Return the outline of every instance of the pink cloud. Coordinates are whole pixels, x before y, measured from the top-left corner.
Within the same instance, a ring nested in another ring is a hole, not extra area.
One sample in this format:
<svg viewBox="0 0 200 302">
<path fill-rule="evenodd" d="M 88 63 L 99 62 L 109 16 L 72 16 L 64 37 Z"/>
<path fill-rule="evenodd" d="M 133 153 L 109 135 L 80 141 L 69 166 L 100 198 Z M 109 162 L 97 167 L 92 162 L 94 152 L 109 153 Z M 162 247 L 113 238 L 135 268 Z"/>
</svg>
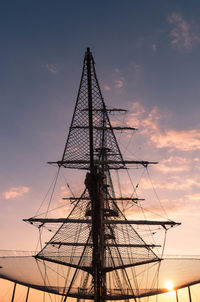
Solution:
<svg viewBox="0 0 200 302">
<path fill-rule="evenodd" d="M 169 173 L 178 172 L 187 171 L 190 169 L 191 161 L 186 158 L 178 156 L 171 156 L 167 159 L 165 159 L 158 163 L 160 164 L 155 167 L 155 168 L 165 173 Z"/>
<path fill-rule="evenodd" d="M 148 134 L 153 132 L 151 131 L 161 131 L 161 125 L 160 120 L 162 120 L 162 124 L 164 119 L 168 119 L 171 117 L 170 116 L 169 112 L 161 112 L 157 106 L 153 107 L 149 113 L 139 102 L 135 102 L 131 104 L 130 108 L 130 112 L 128 116 L 127 123 L 128 125 L 132 126 L 136 126 L 140 128 L 140 130 L 139 128 L 141 134 Z"/>
<path fill-rule="evenodd" d="M 178 149 L 184 151 L 200 150 L 200 134 L 199 130 L 195 129 L 187 130 L 176 130 L 173 129 L 169 130 L 164 131 L 166 132 L 161 132 L 157 131 L 157 132 L 152 134 L 151 136 L 151 140 L 157 147 L 158 148 L 169 148 Z"/>
<path fill-rule="evenodd" d="M 45 66 L 48 71 L 52 74 L 54 74 L 54 75 L 58 73 L 58 64 L 46 64 Z"/>
<path fill-rule="evenodd" d="M 107 85 L 104 85 L 103 87 L 105 91 L 110 91 L 111 89 L 111 87 Z"/>
<path fill-rule="evenodd" d="M 162 205 L 162 206 L 154 204 L 148 204 L 148 207 L 141 210 L 141 208 L 136 205 L 126 211 L 126 217 L 131 220 L 134 216 L 134 219 L 144 219 L 145 216 L 145 219 L 156 219 L 160 220 L 162 216 L 166 218 L 166 211 L 168 214 L 177 213 L 177 211 L 178 211 L 186 209 L 187 205 L 184 199 L 179 199 L 173 200 L 167 199 L 163 199 L 159 201 Z"/>
<path fill-rule="evenodd" d="M 170 33 L 170 41 L 171 45 L 177 48 L 187 50 L 187 51 L 192 49 L 193 45 L 198 42 L 199 42 L 199 33 L 196 32 L 192 30 L 192 26 L 186 21 L 180 13 L 173 12 L 167 19 L 168 23 L 172 26 L 172 29 Z"/>
<path fill-rule="evenodd" d="M 158 131 L 159 129 L 159 122 L 161 118 L 164 118 L 159 111 L 158 107 L 156 105 L 149 113 L 146 118 L 142 121 L 143 131 L 144 132 L 149 132 L 149 130 Z"/>
<path fill-rule="evenodd" d="M 184 195 L 186 196 L 184 197 L 192 201 L 200 201 L 200 193 L 195 193 L 193 194 Z"/>
<path fill-rule="evenodd" d="M 181 176 L 177 176 L 176 178 L 169 180 L 169 178 L 166 182 L 166 179 L 162 179 L 159 181 L 154 181 L 153 185 L 155 189 L 168 190 L 174 190 L 174 191 L 190 189 L 193 187 L 200 187 L 200 181 L 195 179 L 196 178 L 189 178 L 189 177 L 183 180 Z M 142 189 L 147 190 L 152 190 L 152 185 L 149 179 L 144 179 L 142 182 L 142 186 L 141 184 Z"/>
<path fill-rule="evenodd" d="M 200 147 L 200 131 L 199 126 L 188 129 L 179 130 L 171 127 L 171 121 L 173 117 L 172 113 L 155 106 L 151 110 L 147 110 L 140 102 L 133 102 L 129 108 L 130 113 L 127 116 L 126 125 L 138 128 L 133 140 L 130 143 L 131 136 L 126 136 L 123 142 L 125 152 L 131 152 L 126 157 L 152 160 L 152 158 L 159 161 L 159 164 L 154 166 L 148 170 L 152 177 L 153 185 L 151 181 L 142 169 L 135 169 L 129 172 L 134 173 L 134 184 L 137 184 L 137 193 L 140 198 L 145 198 L 148 202 L 144 201 L 144 207 L 148 207 L 148 210 L 158 213 L 162 213 L 162 209 L 157 210 L 157 206 L 152 204 L 156 201 L 157 196 L 154 195 L 154 189 L 156 190 L 167 212 L 175 213 L 179 210 L 186 213 L 190 205 L 187 203 L 187 199 L 192 200 L 198 200 L 199 196 L 198 193 L 200 188 L 199 169 L 199 164 L 200 160 L 198 154 Z M 128 179 L 126 184 L 125 176 L 120 183 L 122 191 L 130 194 L 134 191 L 132 187 L 128 185 Z M 130 215 L 140 215 L 135 205 L 129 212 Z"/>
<path fill-rule="evenodd" d="M 127 124 L 134 127 L 138 127 L 141 135 L 148 137 L 149 142 L 153 143 L 158 149 L 164 148 L 168 148 L 170 150 L 191 151 L 196 150 L 200 150 L 200 133 L 199 129 L 183 129 L 185 130 L 170 129 L 168 125 L 169 125 L 171 117 L 171 113 L 167 112 L 162 112 L 156 106 L 149 112 L 138 102 L 136 102 L 131 105 L 130 111 L 132 112 L 128 115 Z"/>
<path fill-rule="evenodd" d="M 11 187 L 8 191 L 4 192 L 3 193 L 4 198 L 7 199 L 13 199 L 21 196 L 30 191 L 30 188 L 28 187 L 22 186 L 18 186 L 20 187 Z"/>
<path fill-rule="evenodd" d="M 141 125 L 141 121 L 143 117 L 146 113 L 146 112 L 144 108 L 139 102 L 135 102 L 131 104 L 127 120 L 127 125 L 128 125 L 132 127 L 139 127 Z"/>
<path fill-rule="evenodd" d="M 124 86 L 125 80 L 121 73 L 121 71 L 117 68 L 115 68 L 113 75 L 114 87 L 118 89 L 120 89 Z"/>
<path fill-rule="evenodd" d="M 124 81 L 121 79 L 123 78 L 116 80 L 115 81 L 115 87 L 120 89 L 121 88 L 124 86 Z"/>
</svg>

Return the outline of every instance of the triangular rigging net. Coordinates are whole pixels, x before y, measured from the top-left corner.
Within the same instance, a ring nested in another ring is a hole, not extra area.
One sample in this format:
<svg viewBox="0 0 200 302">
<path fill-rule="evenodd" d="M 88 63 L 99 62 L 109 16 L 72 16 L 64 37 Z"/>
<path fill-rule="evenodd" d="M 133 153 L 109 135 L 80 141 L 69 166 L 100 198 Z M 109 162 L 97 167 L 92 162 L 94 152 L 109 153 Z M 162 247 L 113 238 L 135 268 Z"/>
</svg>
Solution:
<svg viewBox="0 0 200 302">
<path fill-rule="evenodd" d="M 60 163 L 62 166 L 70 168 L 89 168 L 90 153 L 89 146 L 89 128 L 88 87 L 87 64 L 86 56 L 85 56 L 80 86 L 73 116 L 67 140 L 62 159 Z M 99 151 L 102 147 L 102 135 L 104 140 L 103 144 L 107 147 L 107 153 L 110 161 L 117 161 L 119 164 L 111 164 L 109 168 L 123 166 L 123 160 L 111 125 L 109 119 L 106 108 L 97 79 L 95 70 L 93 57 L 91 57 L 91 79 L 92 83 L 91 88 L 93 108 L 93 122 L 94 152 L 94 159 L 97 163 L 99 160 Z"/>
<path fill-rule="evenodd" d="M 70 222 L 63 223 L 59 229 L 52 238 L 38 254 L 37 258 L 68 266 L 76 269 L 76 285 L 83 290 L 88 285 L 91 289 L 91 294 L 93 294 L 92 278 L 93 270 L 92 256 L 93 244 L 91 234 L 91 202 L 88 195 L 85 191 L 66 220 Z M 104 265 L 105 274 L 109 276 L 107 279 L 107 291 L 125 287 L 130 290 L 130 286 L 128 283 L 128 278 L 124 272 L 125 268 L 133 267 L 137 265 L 146 264 L 159 261 L 159 259 L 131 225 L 127 223 L 125 218 L 111 198 L 105 201 L 105 206 L 107 213 L 112 214 L 107 219 L 107 223 L 104 231 L 105 235 L 105 267 Z M 74 270 L 68 276 L 68 282 L 74 278 Z M 119 224 L 113 223 L 117 217 Z M 72 286 L 68 294 L 74 290 L 74 286 Z M 75 282 L 73 279 L 73 285 Z"/>
</svg>

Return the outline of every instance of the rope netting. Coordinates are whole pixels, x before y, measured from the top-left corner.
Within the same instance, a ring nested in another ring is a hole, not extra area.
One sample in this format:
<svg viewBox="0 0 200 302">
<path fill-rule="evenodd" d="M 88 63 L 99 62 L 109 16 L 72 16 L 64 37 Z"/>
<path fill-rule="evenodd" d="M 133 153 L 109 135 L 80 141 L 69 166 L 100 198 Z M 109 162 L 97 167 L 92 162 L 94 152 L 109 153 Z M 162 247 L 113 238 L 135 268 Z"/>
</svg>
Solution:
<svg viewBox="0 0 200 302">
<path fill-rule="evenodd" d="M 72 121 L 69 132 L 62 160 L 62 166 L 70 168 L 89 168 L 90 153 L 89 144 L 89 126 L 88 89 L 87 66 L 86 56 L 84 61 L 81 81 Z M 91 58 L 91 67 L 92 91 L 93 113 L 93 127 L 94 147 L 94 159 L 97 163 L 100 159 L 98 150 L 102 147 L 102 136 L 104 140 L 104 146 L 106 146 L 110 161 L 116 161 L 120 163 L 116 164 L 114 163 L 109 166 L 116 168 L 123 165 L 122 158 L 116 140 L 106 109 L 96 75 L 93 58 Z"/>
</svg>

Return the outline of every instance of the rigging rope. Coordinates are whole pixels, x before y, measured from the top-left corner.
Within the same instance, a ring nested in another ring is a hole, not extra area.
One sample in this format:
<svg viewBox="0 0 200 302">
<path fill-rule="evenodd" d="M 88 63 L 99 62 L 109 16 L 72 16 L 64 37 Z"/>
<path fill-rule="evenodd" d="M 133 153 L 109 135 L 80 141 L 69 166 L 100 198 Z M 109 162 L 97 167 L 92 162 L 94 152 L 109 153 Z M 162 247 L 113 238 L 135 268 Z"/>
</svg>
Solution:
<svg viewBox="0 0 200 302">
<path fill-rule="evenodd" d="M 47 283 L 48 282 L 49 284 L 49 282 L 46 272 L 46 265 L 44 261 L 45 260 L 42 260 L 44 267 L 44 271 L 45 269 L 44 277 L 43 274 L 38 263 L 39 261 L 40 260 L 36 259 L 36 263 L 41 276 L 43 280 L 44 284 L 44 285 L 47 289 L 48 287 Z M 45 296 L 46 292 L 44 290 L 43 297 L 43 301 L 45 301 Z M 48 293 L 48 295 L 51 301 L 52 301 L 52 299 L 50 293 Z M 46 279 L 47 281 L 46 283 Z"/>
<path fill-rule="evenodd" d="M 156 191 L 153 183 L 151 178 L 147 167 L 146 168 L 147 174 L 153 189 L 155 195 L 157 199 L 158 200 L 161 207 L 168 220 L 170 220 L 164 207 L 162 204 Z"/>
<path fill-rule="evenodd" d="M 62 173 L 62 169 L 61 171 L 62 177 L 64 178 L 66 185 L 68 188 L 73 197 L 75 197 L 75 196 L 71 188 L 70 189 L 70 185 L 69 185 L 65 176 L 63 172 Z"/>
<path fill-rule="evenodd" d="M 48 189 L 46 194 L 40 205 L 38 209 L 33 217 L 36 217 L 38 214 L 46 199 L 53 185 L 54 189 L 55 187 L 55 183 L 57 180 L 60 168 L 61 167 L 59 167 L 57 172 L 54 178 L 53 179 L 52 183 L 50 184 L 49 189 Z"/>
<path fill-rule="evenodd" d="M 165 230 L 165 233 L 163 245 L 161 256 L 161 260 L 163 258 L 165 247 L 166 244 L 167 230 Z M 158 283 L 159 279 L 159 275 L 160 271 L 161 261 L 160 261 L 158 265 L 157 278 L 157 290 L 159 285 Z M 157 298 L 158 300 L 158 295 L 156 295 L 156 302 L 158 301 Z"/>
<path fill-rule="evenodd" d="M 60 168 L 59 166 L 55 177 L 54 180 L 50 186 L 50 187 L 46 195 L 44 200 L 43 200 L 41 205 L 39 209 L 40 209 L 44 202 L 47 196 L 50 191 L 50 190 L 53 185 L 51 196 L 50 194 L 50 199 L 48 205 L 47 204 L 47 209 L 45 213 L 45 217 L 46 219 L 49 209 L 53 196 L 57 182 L 59 173 L 60 172 Z M 40 244 L 42 249 L 42 240 L 41 242 L 42 230 L 40 233 L 40 230 L 41 226 L 37 227 L 39 228 L 39 239 L 37 243 L 35 251 L 37 251 L 37 249 L 40 242 Z M 38 209 L 37 213 L 39 211 Z"/>
</svg>

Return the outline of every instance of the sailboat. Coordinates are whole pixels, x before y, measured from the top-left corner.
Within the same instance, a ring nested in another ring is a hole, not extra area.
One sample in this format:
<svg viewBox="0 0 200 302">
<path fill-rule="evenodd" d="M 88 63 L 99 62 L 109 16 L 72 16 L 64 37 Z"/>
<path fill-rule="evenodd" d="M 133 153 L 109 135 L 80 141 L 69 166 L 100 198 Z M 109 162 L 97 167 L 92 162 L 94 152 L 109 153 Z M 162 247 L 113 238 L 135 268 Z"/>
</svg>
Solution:
<svg viewBox="0 0 200 302">
<path fill-rule="evenodd" d="M 113 182 L 113 172 L 123 172 L 128 173 L 130 167 L 146 169 L 149 165 L 156 165 L 158 162 L 143 160 L 124 160 L 114 131 L 136 131 L 136 128 L 130 127 L 113 126 L 110 119 L 110 114 L 124 111 L 120 109 L 108 109 L 105 104 L 95 70 L 95 64 L 91 50 L 87 48 L 83 62 L 82 74 L 73 116 L 63 154 L 60 160 L 48 162 L 58 167 L 58 172 L 62 169 L 74 169 L 84 171 L 84 188 L 80 195 L 73 195 L 62 199 L 70 202 L 72 207 L 67 217 L 43 217 L 39 215 L 23 220 L 39 228 L 39 233 L 44 227 L 52 233 L 51 237 L 38 252 L 33 255 L 21 253 L 12 255 L 0 256 L 0 277 L 17 283 L 28 287 L 26 302 L 28 299 L 29 287 L 60 296 L 62 301 L 66 302 L 69 297 L 78 300 L 92 300 L 96 302 L 101 302 L 109 300 L 127 300 L 132 299 L 136 302 L 141 298 L 168 292 L 165 283 L 168 279 L 174 282 L 173 289 L 178 289 L 200 282 L 199 273 L 195 273 L 200 266 L 199 259 L 163 259 L 163 248 L 152 240 L 154 232 L 163 230 L 165 235 L 167 230 L 181 224 L 169 219 L 156 220 L 140 219 L 134 219 L 137 215 L 128 220 L 125 214 L 125 209 L 130 207 L 139 209 L 143 212 L 142 203 L 144 199 L 138 197 L 134 185 L 132 195 L 116 194 L 115 186 Z M 160 255 L 155 251 L 161 249 Z M 185 260 L 188 264 L 183 266 Z M 12 300 L 14 302 L 14 290 Z"/>
</svg>

